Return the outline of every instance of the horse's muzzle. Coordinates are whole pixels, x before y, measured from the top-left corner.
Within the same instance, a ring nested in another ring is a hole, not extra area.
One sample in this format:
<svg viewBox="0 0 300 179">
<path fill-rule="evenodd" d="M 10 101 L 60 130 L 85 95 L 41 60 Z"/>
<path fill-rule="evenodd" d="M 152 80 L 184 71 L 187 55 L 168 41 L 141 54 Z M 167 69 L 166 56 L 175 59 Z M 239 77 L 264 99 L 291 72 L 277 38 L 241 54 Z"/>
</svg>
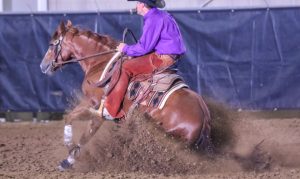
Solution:
<svg viewBox="0 0 300 179">
<path fill-rule="evenodd" d="M 44 72 L 46 74 L 49 69 L 49 66 L 51 65 L 46 64 L 46 65 L 42 63 L 40 64 L 40 68 L 43 74 Z"/>
<path fill-rule="evenodd" d="M 40 70 L 41 68 L 42 73 L 50 75 L 54 71 L 54 67 L 52 63 L 43 63 L 43 61 L 40 65 Z"/>
</svg>

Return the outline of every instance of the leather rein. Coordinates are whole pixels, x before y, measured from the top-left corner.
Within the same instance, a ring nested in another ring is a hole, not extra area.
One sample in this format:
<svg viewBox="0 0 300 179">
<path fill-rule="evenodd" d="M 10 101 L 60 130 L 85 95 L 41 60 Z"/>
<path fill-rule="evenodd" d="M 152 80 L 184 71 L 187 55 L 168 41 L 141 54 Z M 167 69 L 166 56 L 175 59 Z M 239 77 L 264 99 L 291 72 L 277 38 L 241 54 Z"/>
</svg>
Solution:
<svg viewBox="0 0 300 179">
<path fill-rule="evenodd" d="M 110 54 L 118 51 L 114 49 L 113 50 L 109 50 L 102 52 L 101 52 L 91 55 L 76 59 L 71 59 L 73 60 L 58 62 L 60 63 L 55 62 L 56 65 L 62 65 L 70 63 L 74 63 L 84 60 L 92 58 L 98 56 Z"/>
</svg>

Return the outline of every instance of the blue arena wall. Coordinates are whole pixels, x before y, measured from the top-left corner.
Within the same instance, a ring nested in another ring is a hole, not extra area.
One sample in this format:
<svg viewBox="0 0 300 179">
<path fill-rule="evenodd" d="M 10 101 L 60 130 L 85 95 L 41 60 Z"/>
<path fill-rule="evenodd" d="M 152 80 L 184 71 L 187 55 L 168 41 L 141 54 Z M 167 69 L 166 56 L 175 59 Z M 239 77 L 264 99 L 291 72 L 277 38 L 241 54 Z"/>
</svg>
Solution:
<svg viewBox="0 0 300 179">
<path fill-rule="evenodd" d="M 196 11 L 170 11 L 177 21 L 179 25 L 187 47 L 187 52 L 182 60 L 178 64 L 179 72 L 184 78 L 190 87 L 201 95 L 208 97 L 234 108 L 251 109 L 295 109 L 300 107 L 300 8 L 277 8 L 273 9 L 231 10 Z M 98 33 L 109 35 L 121 41 L 123 28 L 127 27 L 133 30 L 137 36 L 141 35 L 143 19 L 137 15 L 132 15 L 126 12 L 112 13 L 83 13 L 31 14 L 0 14 L 0 111 L 63 111 L 68 108 L 69 102 L 80 89 L 80 85 L 83 78 L 83 74 L 78 64 L 68 65 L 51 77 L 46 76 L 40 72 L 39 65 L 46 51 L 51 36 L 61 21 L 70 19 L 73 24 L 85 29 L 89 29 Z"/>
</svg>

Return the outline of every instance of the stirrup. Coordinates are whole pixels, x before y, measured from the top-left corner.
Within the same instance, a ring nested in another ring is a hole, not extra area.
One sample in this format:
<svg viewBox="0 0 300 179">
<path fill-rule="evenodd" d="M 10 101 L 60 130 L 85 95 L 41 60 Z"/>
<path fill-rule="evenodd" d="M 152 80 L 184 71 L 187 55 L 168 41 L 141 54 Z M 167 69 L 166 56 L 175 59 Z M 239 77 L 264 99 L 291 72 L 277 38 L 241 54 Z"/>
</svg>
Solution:
<svg viewBox="0 0 300 179">
<path fill-rule="evenodd" d="M 105 107 L 104 106 L 102 113 L 102 117 L 106 119 L 107 120 L 115 120 L 115 118 L 111 116 Z"/>
<path fill-rule="evenodd" d="M 104 104 L 105 98 L 102 98 L 100 104 L 99 108 L 98 109 L 98 110 L 101 115 L 101 117 L 105 119 L 106 120 L 115 120 L 115 118 L 111 116 L 107 110 L 104 106 Z"/>
</svg>

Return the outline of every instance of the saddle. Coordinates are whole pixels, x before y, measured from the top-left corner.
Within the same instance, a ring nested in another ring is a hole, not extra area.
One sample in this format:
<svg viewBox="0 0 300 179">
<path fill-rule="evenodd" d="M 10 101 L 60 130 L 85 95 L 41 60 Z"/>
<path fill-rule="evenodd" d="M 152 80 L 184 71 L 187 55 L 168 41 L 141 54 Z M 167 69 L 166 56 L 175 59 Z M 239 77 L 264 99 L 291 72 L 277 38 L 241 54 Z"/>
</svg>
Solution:
<svg viewBox="0 0 300 179">
<path fill-rule="evenodd" d="M 131 79 L 131 80 L 128 86 L 126 95 L 133 103 L 129 110 L 133 110 L 136 106 L 141 105 L 147 106 L 151 108 L 157 108 L 162 109 L 169 96 L 175 91 L 181 88 L 189 88 L 180 75 L 176 74 L 177 70 L 173 66 L 163 69 L 152 74 L 143 75 L 139 75 Z M 99 87 L 104 87 L 104 91 L 106 96 L 111 91 L 118 81 L 119 79 L 122 63 L 124 59 L 122 58 L 112 58 L 111 60 L 105 68 L 104 73 L 106 73 L 101 75 L 101 80 L 93 85 Z M 116 73 L 118 75 L 111 75 Z"/>
</svg>

